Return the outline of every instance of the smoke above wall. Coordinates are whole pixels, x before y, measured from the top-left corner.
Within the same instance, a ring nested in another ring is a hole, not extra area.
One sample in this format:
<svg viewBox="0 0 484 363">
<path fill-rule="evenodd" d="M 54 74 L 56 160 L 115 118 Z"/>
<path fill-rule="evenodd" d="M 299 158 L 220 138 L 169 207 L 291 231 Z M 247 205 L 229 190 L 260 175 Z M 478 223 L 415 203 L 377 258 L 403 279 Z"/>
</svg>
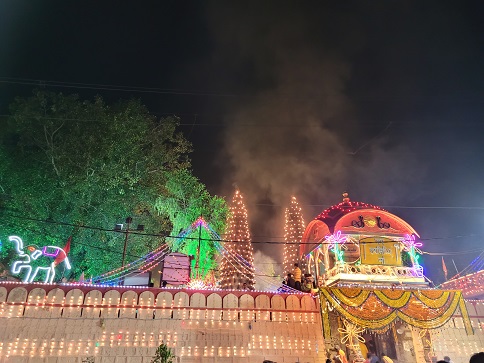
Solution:
<svg viewBox="0 0 484 363">
<path fill-rule="evenodd" d="M 340 202 L 342 192 L 349 191 L 354 199 L 376 204 L 389 202 L 396 197 L 391 190 L 373 187 L 377 184 L 390 185 L 400 193 L 405 193 L 407 188 L 401 178 L 401 168 L 414 169 L 412 150 L 400 146 L 396 140 L 391 120 L 382 119 L 370 128 L 361 126 L 360 110 L 351 99 L 348 89 L 353 71 L 351 55 L 364 44 L 364 37 L 358 30 L 358 24 L 354 22 L 354 32 L 346 32 L 344 44 L 330 38 L 323 24 L 316 30 L 308 8 L 302 12 L 284 4 L 271 19 L 260 14 L 267 12 L 251 9 L 251 4 L 232 10 L 240 16 L 232 18 L 224 8 L 224 17 L 218 17 L 216 9 L 211 14 L 211 25 L 216 45 L 212 61 L 230 65 L 240 78 L 231 81 L 240 85 L 241 95 L 228 109 L 225 119 L 225 131 L 218 165 L 225 165 L 220 187 L 224 195 L 231 197 L 235 183 L 243 194 L 247 203 L 250 225 L 254 241 L 283 241 L 284 221 L 284 208 L 289 205 L 291 196 L 295 195 L 302 206 L 306 223 L 327 207 Z M 269 245 L 262 243 L 253 246 L 280 260 L 280 252 Z M 383 159 L 386 172 L 376 175 Z"/>
</svg>

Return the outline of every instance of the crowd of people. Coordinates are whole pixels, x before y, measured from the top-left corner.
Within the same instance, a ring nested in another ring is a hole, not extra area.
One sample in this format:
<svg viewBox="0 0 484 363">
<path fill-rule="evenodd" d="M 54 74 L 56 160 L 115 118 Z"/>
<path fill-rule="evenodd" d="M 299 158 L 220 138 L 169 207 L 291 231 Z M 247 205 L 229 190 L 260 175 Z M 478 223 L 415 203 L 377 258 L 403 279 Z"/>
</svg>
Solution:
<svg viewBox="0 0 484 363">
<path fill-rule="evenodd" d="M 313 276 L 310 274 L 303 274 L 297 262 L 295 263 L 292 272 L 287 274 L 286 278 L 284 279 L 283 283 L 289 287 L 303 292 L 312 292 L 317 291 L 317 286 Z"/>
</svg>

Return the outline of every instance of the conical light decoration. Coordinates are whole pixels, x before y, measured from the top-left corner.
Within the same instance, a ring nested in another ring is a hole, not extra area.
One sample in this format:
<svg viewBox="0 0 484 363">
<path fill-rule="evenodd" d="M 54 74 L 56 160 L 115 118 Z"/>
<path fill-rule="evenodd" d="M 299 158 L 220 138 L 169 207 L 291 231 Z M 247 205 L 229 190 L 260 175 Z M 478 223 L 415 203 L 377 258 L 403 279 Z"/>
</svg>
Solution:
<svg viewBox="0 0 484 363">
<path fill-rule="evenodd" d="M 301 208 L 293 195 L 289 208 L 286 208 L 285 213 L 285 242 L 283 256 L 284 270 L 285 276 L 292 271 L 294 267 L 294 263 L 299 263 L 299 243 L 300 243 L 305 229 L 305 225 Z"/>
<path fill-rule="evenodd" d="M 253 289 L 255 284 L 254 273 L 254 264 L 253 249 L 249 230 L 247 212 L 242 195 L 239 190 L 236 190 L 230 208 L 226 226 L 226 233 L 224 238 L 227 242 L 224 245 L 226 252 L 223 254 L 220 269 L 221 287 L 225 289 L 242 289 L 245 282 L 248 289 Z"/>
</svg>

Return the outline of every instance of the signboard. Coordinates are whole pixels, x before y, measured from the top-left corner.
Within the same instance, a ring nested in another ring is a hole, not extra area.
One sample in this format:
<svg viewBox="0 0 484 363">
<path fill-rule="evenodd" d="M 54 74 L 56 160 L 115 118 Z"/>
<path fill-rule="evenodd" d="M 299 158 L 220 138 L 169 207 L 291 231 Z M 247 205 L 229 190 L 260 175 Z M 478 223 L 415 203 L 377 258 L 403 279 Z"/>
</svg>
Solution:
<svg viewBox="0 0 484 363">
<path fill-rule="evenodd" d="M 364 238 L 359 241 L 361 264 L 374 265 L 385 265 L 400 266 L 402 265 L 401 254 L 401 243 L 384 237 L 367 237 L 369 238 Z"/>
<path fill-rule="evenodd" d="M 190 263 L 190 257 L 184 254 L 175 252 L 170 254 L 165 257 L 162 275 L 162 281 L 166 281 L 170 285 L 180 285 L 188 283 L 190 280 L 190 272 L 191 268 Z"/>
</svg>

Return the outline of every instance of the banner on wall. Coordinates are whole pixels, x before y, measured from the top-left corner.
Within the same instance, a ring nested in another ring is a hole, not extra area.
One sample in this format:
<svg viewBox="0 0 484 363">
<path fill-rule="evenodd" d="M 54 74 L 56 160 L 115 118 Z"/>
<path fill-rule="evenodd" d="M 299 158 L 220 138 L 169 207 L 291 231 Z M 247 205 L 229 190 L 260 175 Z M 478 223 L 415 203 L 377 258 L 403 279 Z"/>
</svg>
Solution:
<svg viewBox="0 0 484 363">
<path fill-rule="evenodd" d="M 369 238 L 364 238 L 359 241 L 361 263 L 369 265 L 385 265 L 400 266 L 402 265 L 401 254 L 401 243 L 384 237 L 367 237 Z"/>
</svg>

